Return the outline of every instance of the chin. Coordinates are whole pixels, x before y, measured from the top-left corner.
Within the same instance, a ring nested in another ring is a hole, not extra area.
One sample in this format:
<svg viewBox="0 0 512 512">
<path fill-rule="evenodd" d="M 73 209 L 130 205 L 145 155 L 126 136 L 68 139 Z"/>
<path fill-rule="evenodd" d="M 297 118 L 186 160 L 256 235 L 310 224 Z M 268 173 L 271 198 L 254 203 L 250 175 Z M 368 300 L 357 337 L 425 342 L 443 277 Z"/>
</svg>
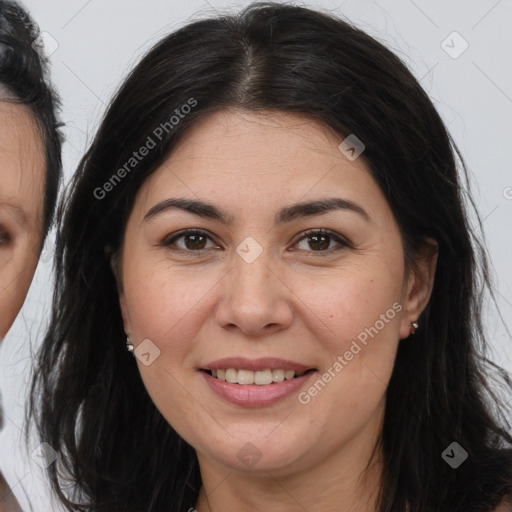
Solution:
<svg viewBox="0 0 512 512">
<path fill-rule="evenodd" d="M 258 434 L 248 433 L 248 428 L 241 432 L 233 432 L 231 429 L 228 435 L 225 431 L 223 440 L 203 439 L 200 446 L 196 445 L 198 450 L 209 458 L 234 471 L 267 472 L 278 472 L 289 473 L 292 469 L 296 470 L 302 465 L 307 468 L 309 464 L 307 454 L 313 450 L 314 446 L 308 447 L 304 442 L 304 435 L 297 432 L 291 432 L 283 428 L 279 433 L 266 425 L 265 429 L 261 428 Z"/>
</svg>

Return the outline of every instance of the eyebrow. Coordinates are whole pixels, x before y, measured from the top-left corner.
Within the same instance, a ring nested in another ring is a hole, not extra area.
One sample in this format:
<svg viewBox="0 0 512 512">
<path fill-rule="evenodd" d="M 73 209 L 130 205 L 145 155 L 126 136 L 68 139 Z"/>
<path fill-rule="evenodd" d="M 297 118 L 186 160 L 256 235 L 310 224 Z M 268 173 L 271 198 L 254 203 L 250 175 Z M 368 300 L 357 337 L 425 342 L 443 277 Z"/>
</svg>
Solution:
<svg viewBox="0 0 512 512">
<path fill-rule="evenodd" d="M 339 198 L 327 198 L 308 202 L 299 203 L 284 207 L 277 214 L 274 221 L 276 225 L 290 222 L 299 218 L 306 218 L 311 216 L 324 214 L 332 211 L 341 210 L 355 213 L 362 217 L 366 222 L 371 222 L 370 216 L 362 207 L 350 200 Z M 177 209 L 197 215 L 201 217 L 218 221 L 225 225 L 230 226 L 234 223 L 234 218 L 222 209 L 212 204 L 200 200 L 196 200 L 181 198 L 170 198 L 162 201 L 153 206 L 145 215 L 143 220 L 146 222 L 167 211 Z"/>
</svg>

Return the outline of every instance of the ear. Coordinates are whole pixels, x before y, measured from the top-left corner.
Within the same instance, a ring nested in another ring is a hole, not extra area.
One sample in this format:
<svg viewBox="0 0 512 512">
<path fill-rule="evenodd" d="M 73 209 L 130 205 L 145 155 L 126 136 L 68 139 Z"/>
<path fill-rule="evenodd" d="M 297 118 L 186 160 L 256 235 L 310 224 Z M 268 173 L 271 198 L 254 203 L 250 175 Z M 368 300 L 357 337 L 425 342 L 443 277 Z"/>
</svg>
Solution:
<svg viewBox="0 0 512 512">
<path fill-rule="evenodd" d="M 120 291 L 119 294 L 119 300 L 122 317 L 123 320 L 124 330 L 127 335 L 131 335 L 131 323 L 129 319 L 128 309 L 126 303 L 126 299 L 124 293 L 125 292 Z"/>
<path fill-rule="evenodd" d="M 415 257 L 404 286 L 404 293 L 402 299 L 404 313 L 402 319 L 400 330 L 400 339 L 407 338 L 413 330 L 412 323 L 417 321 L 417 320 L 427 305 L 432 292 L 438 256 L 438 245 L 437 241 L 431 238 L 425 238 L 424 244 Z"/>
<path fill-rule="evenodd" d="M 121 269 L 119 263 L 119 251 L 115 252 L 111 251 L 110 248 L 106 248 L 106 253 L 109 259 L 110 264 L 115 280 L 118 293 L 119 302 L 124 326 L 124 330 L 127 335 L 131 335 L 131 324 L 129 319 L 128 308 L 126 302 L 122 280 L 120 273 L 121 273 Z"/>
</svg>

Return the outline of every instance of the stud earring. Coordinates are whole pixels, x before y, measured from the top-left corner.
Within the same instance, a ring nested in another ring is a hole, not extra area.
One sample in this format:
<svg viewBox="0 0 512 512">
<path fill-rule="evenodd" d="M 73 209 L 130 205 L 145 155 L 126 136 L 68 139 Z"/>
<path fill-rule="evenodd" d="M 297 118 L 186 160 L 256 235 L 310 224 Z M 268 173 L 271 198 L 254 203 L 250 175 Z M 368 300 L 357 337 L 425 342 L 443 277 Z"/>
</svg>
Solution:
<svg viewBox="0 0 512 512">
<path fill-rule="evenodd" d="M 413 329 L 412 329 L 410 334 L 414 334 L 418 328 L 419 326 L 420 325 L 416 322 L 412 322 L 412 325 Z"/>
<path fill-rule="evenodd" d="M 127 336 L 126 343 L 126 347 L 129 352 L 133 354 L 134 350 L 134 345 L 130 342 L 130 338 L 131 337 Z"/>
</svg>

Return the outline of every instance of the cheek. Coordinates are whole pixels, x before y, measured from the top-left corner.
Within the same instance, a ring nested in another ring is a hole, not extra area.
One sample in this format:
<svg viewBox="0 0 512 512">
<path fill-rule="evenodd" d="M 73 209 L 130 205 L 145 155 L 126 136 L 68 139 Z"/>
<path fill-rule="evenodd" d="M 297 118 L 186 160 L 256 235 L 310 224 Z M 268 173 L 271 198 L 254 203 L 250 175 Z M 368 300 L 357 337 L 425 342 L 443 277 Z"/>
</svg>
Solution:
<svg viewBox="0 0 512 512">
<path fill-rule="evenodd" d="M 303 317 L 309 319 L 308 329 L 315 333 L 317 346 L 326 354 L 326 365 L 320 369 L 318 379 L 300 395 L 299 400 L 311 413 L 312 421 L 321 423 L 327 415 L 335 425 L 345 424 L 346 436 L 358 429 L 378 410 L 393 368 L 399 337 L 401 312 L 402 268 L 399 261 L 394 265 L 378 263 L 374 265 L 354 266 L 324 280 L 316 280 L 314 286 L 295 287 L 303 302 L 310 307 L 303 309 Z"/>
<path fill-rule="evenodd" d="M 12 325 L 24 302 L 32 280 L 36 266 L 36 262 L 31 258 L 19 251 L 8 258 L 3 256 L 0 263 L 0 338 L 4 338 L 7 332 Z"/>
<path fill-rule="evenodd" d="M 151 268 L 140 266 L 127 267 L 124 281 L 127 304 L 135 343 L 148 338 L 156 344 L 166 360 L 166 364 L 179 365 L 191 347 L 204 320 L 203 315 L 204 303 L 208 302 L 208 293 L 213 291 L 220 277 L 207 272 L 199 272 L 193 267 L 176 269 L 162 262 Z"/>
<path fill-rule="evenodd" d="M 209 286 L 205 274 L 199 280 L 197 271 L 181 269 L 177 270 L 160 263 L 155 266 L 130 266 L 127 258 L 124 268 L 124 288 L 129 317 L 132 328 L 132 337 L 136 345 L 147 339 L 151 340 L 160 352 L 157 358 L 147 367 L 138 358 L 136 361 L 142 380 L 153 402 L 170 424 L 185 437 L 190 425 L 200 413 L 196 401 L 191 399 L 196 393 L 186 378 L 191 365 L 187 364 L 187 358 L 190 354 L 198 337 L 198 332 L 204 322 L 201 306 L 201 300 L 214 283 Z"/>
<path fill-rule="evenodd" d="M 317 334 L 332 358 L 349 349 L 353 340 L 360 340 L 363 344 L 365 339 L 382 338 L 398 338 L 400 312 L 402 308 L 400 301 L 402 280 L 399 266 L 391 271 L 389 267 L 366 265 L 343 270 L 314 280 L 294 280 L 293 291 L 300 299 L 302 310 L 300 316 L 308 322 L 310 331 Z"/>
<path fill-rule="evenodd" d="M 21 307 L 22 301 L 20 301 L 21 295 L 16 292 L 12 286 L 9 291 L 3 290 L 0 294 L 0 341 L 4 338 L 12 325 Z"/>
</svg>

